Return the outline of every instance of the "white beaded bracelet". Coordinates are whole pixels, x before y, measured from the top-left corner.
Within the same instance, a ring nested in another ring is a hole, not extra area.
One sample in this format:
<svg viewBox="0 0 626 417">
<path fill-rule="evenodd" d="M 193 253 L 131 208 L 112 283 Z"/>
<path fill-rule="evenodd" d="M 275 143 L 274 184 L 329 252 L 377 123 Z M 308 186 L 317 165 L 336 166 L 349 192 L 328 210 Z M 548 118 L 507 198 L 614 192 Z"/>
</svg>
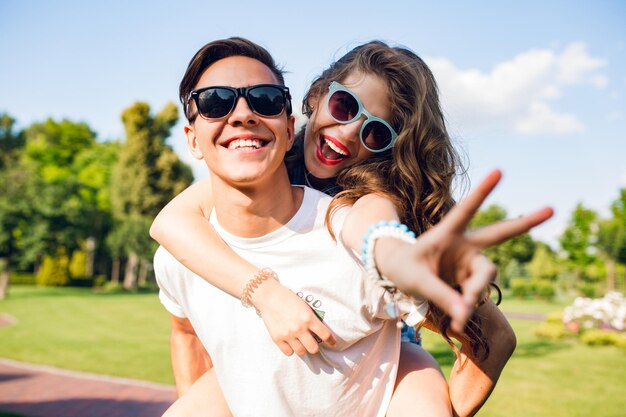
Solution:
<svg viewBox="0 0 626 417">
<path fill-rule="evenodd" d="M 402 297 L 402 295 L 393 282 L 381 276 L 377 268 L 374 253 L 374 247 L 377 239 L 383 237 L 391 237 L 399 239 L 409 243 L 415 243 L 416 239 L 415 233 L 410 230 L 406 225 L 394 220 L 390 221 L 381 221 L 371 226 L 366 233 L 363 239 L 362 252 L 361 258 L 366 271 L 371 278 L 379 281 L 379 285 L 392 295 L 392 301 L 386 304 L 385 308 L 388 315 L 392 318 L 398 318 L 399 314 L 397 303 Z M 402 327 L 401 321 L 398 321 L 398 327 Z"/>
</svg>

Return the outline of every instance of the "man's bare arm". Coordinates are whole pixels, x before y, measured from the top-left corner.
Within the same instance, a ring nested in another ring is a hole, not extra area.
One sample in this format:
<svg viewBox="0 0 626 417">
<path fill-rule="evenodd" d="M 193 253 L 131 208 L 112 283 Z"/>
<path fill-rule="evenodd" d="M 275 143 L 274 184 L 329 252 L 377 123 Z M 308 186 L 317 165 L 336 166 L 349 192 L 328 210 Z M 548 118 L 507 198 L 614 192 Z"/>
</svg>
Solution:
<svg viewBox="0 0 626 417">
<path fill-rule="evenodd" d="M 170 339 L 172 367 L 176 384 L 177 392 L 179 397 L 183 395 L 195 381 L 199 379 L 205 372 L 213 367 L 211 359 L 199 339 L 189 320 L 171 315 L 171 335 Z"/>
<path fill-rule="evenodd" d="M 513 330 L 501 311 L 493 302 L 489 301 L 475 311 L 481 319 L 481 329 L 489 345 L 490 351 L 489 357 L 483 361 L 473 356 L 467 340 L 462 337 L 451 335 L 462 342 L 461 359 L 455 362 L 449 380 L 449 391 L 454 413 L 458 416 L 472 416 L 479 410 L 489 397 L 495 386 L 505 365 L 511 356 L 516 346 L 516 337 Z"/>
</svg>

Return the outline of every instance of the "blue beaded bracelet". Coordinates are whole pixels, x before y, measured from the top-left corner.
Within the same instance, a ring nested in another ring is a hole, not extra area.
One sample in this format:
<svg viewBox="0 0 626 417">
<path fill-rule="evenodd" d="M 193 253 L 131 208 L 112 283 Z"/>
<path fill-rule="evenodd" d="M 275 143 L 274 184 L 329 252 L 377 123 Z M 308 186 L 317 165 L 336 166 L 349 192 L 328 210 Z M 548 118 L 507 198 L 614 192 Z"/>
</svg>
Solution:
<svg viewBox="0 0 626 417">
<path fill-rule="evenodd" d="M 374 247 L 377 239 L 383 237 L 391 237 L 399 239 L 409 243 L 414 243 L 416 239 L 416 235 L 406 225 L 394 220 L 390 221 L 381 221 L 369 227 L 363 239 L 362 252 L 361 258 L 366 271 L 373 279 L 378 280 L 381 286 L 392 295 L 392 301 L 385 306 L 388 315 L 393 318 L 398 318 L 399 313 L 397 303 L 401 296 L 394 283 L 382 277 L 377 268 L 374 255 Z M 398 327 L 403 325 L 398 320 Z"/>
</svg>

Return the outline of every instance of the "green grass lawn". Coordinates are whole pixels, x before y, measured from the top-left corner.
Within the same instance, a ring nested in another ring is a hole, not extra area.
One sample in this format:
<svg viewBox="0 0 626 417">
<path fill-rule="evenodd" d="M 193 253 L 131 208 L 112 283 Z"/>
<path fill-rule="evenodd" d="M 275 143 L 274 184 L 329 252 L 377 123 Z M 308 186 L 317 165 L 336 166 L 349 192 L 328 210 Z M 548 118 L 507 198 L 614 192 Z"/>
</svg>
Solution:
<svg viewBox="0 0 626 417">
<path fill-rule="evenodd" d="M 0 328 L 0 357 L 91 372 L 135 378 L 164 383 L 173 383 L 169 362 L 169 329 L 168 314 L 160 304 L 156 294 L 97 294 L 85 289 L 48 289 L 14 286 L 10 298 L 0 302 L 0 313 L 10 314 L 19 320 L 16 325 Z M 518 339 L 518 346 L 491 398 L 478 415 L 486 417 L 504 416 L 513 417 L 530 416 L 569 417 L 594 415 L 604 417 L 623 416 L 626 409 L 626 377 L 626 351 L 613 347 L 591 347 L 569 341 L 544 341 L 534 336 L 533 330 L 537 322 L 512 320 Z M 562 309 L 567 302 L 553 302 L 507 300 L 500 306 L 506 311 L 547 314 Z M 454 356 L 439 336 L 425 331 L 425 346 L 440 362 L 445 373 L 449 373 Z"/>
<path fill-rule="evenodd" d="M 12 286 L 8 299 L 0 301 L 0 313 L 7 313 L 18 319 L 16 325 L 0 328 L 0 357 L 90 372 L 148 380 L 163 383 L 173 384 L 173 378 L 169 362 L 169 315 L 159 302 L 156 294 L 97 294 L 88 289 L 72 288 L 45 288 Z"/>
</svg>

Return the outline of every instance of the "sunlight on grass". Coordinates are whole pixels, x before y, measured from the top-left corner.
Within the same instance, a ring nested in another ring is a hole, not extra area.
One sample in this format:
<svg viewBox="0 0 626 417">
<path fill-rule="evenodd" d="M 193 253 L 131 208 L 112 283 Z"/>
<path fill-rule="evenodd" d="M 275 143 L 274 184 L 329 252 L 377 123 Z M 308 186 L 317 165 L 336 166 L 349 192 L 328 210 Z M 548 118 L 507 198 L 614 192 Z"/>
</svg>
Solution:
<svg viewBox="0 0 626 417">
<path fill-rule="evenodd" d="M 478 415 L 482 417 L 499 417 L 505 415 L 509 417 L 545 416 L 554 417 L 579 417 L 593 415 L 607 417 L 623 417 L 626 405 L 624 372 L 626 368 L 626 351 L 616 347 L 591 347 L 575 341 L 550 341 L 537 338 L 533 333 L 539 322 L 518 320 L 510 320 L 518 339 L 517 349 L 505 369 L 492 396 Z M 442 366 L 445 374 L 449 375 L 454 356 L 438 335 L 426 331 L 424 335 L 424 345 L 432 353 Z M 513 306 L 516 312 L 537 313 L 549 313 L 561 309 L 560 305 L 539 301 L 516 301 Z M 508 300 L 504 300 L 502 308 L 508 312 Z"/>
</svg>

